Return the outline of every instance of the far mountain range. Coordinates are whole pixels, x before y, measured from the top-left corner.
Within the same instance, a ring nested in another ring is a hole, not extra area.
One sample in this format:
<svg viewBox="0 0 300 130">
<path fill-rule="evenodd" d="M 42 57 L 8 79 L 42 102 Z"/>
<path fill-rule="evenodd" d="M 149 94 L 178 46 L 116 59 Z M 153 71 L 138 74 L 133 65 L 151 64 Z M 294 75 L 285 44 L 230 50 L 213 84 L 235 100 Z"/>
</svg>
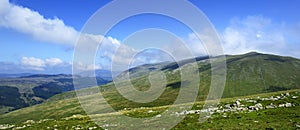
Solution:
<svg viewBox="0 0 300 130">
<path fill-rule="evenodd" d="M 73 82 L 73 78 L 81 78 L 79 79 L 94 78 L 90 76 L 82 76 L 76 75 L 72 76 L 71 74 L 34 74 L 30 73 L 10 74 L 5 74 L 1 73 L 0 76 L 0 113 L 4 113 L 13 110 L 41 103 L 45 101 L 54 95 L 59 94 L 65 92 L 74 90 Z M 106 70 L 95 70 L 98 85 L 102 85 L 107 83 L 111 81 L 112 79 L 110 71 Z M 92 86 L 83 86 L 80 88 L 86 88 Z"/>
</svg>

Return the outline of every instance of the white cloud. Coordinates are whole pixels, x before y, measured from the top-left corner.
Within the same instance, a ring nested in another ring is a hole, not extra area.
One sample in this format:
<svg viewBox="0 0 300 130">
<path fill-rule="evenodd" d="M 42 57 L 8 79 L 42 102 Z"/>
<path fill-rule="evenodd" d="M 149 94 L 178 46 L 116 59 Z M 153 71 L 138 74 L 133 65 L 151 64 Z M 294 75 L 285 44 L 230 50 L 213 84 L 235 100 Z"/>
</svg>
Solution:
<svg viewBox="0 0 300 130">
<path fill-rule="evenodd" d="M 94 70 L 101 69 L 103 68 L 99 65 L 93 64 L 87 64 L 80 62 L 76 62 L 72 64 L 74 65 L 73 66 L 76 71 L 76 73 L 79 73 L 77 74 L 84 72 Z"/>
<path fill-rule="evenodd" d="M 47 58 L 49 59 L 45 59 L 45 64 L 49 66 L 54 66 L 63 64 L 63 61 L 61 59 L 57 58 Z"/>
<path fill-rule="evenodd" d="M 26 34 L 30 35 L 36 39 L 43 41 L 55 43 L 72 44 L 70 45 L 74 44 L 78 33 L 74 28 L 66 25 L 64 23 L 61 19 L 56 18 L 48 19 L 44 18 L 41 14 L 28 8 L 15 5 L 9 3 L 8 0 L 1 0 L 0 8 L 0 26 L 13 29 Z"/>
<path fill-rule="evenodd" d="M 20 6 L 12 4 L 7 0 L 0 0 L 0 27 L 3 27 L 21 32 L 30 36 L 37 40 L 58 44 L 63 44 L 68 45 L 75 48 L 75 44 L 79 36 L 81 36 L 78 42 L 80 45 L 76 44 L 79 46 L 79 53 L 89 53 L 95 48 L 96 48 L 99 42 L 102 41 L 98 51 L 98 55 L 103 58 L 107 58 L 111 60 L 114 53 L 121 44 L 117 39 L 110 37 L 105 37 L 101 35 L 96 35 L 78 32 L 72 27 L 67 25 L 60 19 L 55 17 L 53 18 L 46 18 L 38 12 L 25 7 Z M 43 63 L 44 66 L 49 64 L 49 66 L 54 65 L 62 64 L 63 61 L 56 59 L 46 59 Z M 32 56 L 31 58 L 23 59 L 25 65 L 32 67 L 32 69 L 43 70 L 43 66 L 41 65 L 33 65 L 32 66 L 33 62 L 25 63 L 26 60 L 33 60 Z M 124 54 L 119 55 L 121 60 L 126 58 L 122 57 L 128 51 L 125 51 Z M 131 50 L 128 46 L 127 49 Z M 88 62 L 84 64 L 89 64 Z"/>
<path fill-rule="evenodd" d="M 118 41 L 118 40 L 111 37 L 107 37 L 109 38 L 105 38 L 102 42 L 102 43 L 99 47 L 98 54 L 99 56 L 104 57 L 111 59 L 112 59 L 113 56 L 117 49 L 122 46 L 126 46 L 125 45 L 121 45 L 120 41 Z M 127 49 L 129 49 L 128 46 L 127 47 L 126 45 Z M 130 49 L 132 49 L 131 47 Z"/>
<path fill-rule="evenodd" d="M 8 0 L 1 0 L 0 3 L 0 15 L 1 15 L 7 12 L 7 9 L 8 11 L 11 7 L 9 6 L 11 6 Z"/>
<path fill-rule="evenodd" d="M 300 57 L 300 55 L 295 53 L 294 47 L 299 48 L 296 45 L 300 43 L 294 43 L 289 40 L 297 37 L 293 36 L 291 32 L 287 30 L 293 30 L 295 34 L 295 32 L 300 33 L 300 31 L 295 28 L 288 27 L 283 23 L 277 23 L 265 17 L 261 16 L 249 16 L 243 19 L 233 18 L 229 26 L 221 33 L 223 42 L 224 51 L 228 54 L 239 54 L 246 53 L 250 51 L 254 51 L 284 55 L 288 55 L 298 57 Z"/>
<path fill-rule="evenodd" d="M 76 53 L 74 56 L 73 63 L 74 61 L 73 66 L 77 72 L 76 73 L 93 69 L 95 67 L 95 69 L 110 69 L 110 63 L 113 61 L 117 63 L 127 63 L 131 55 L 136 52 L 135 49 L 134 49 L 123 44 L 118 40 L 114 38 L 110 37 L 104 37 L 99 35 L 83 34 L 82 34 L 76 47 Z M 97 63 L 102 60 L 101 66 L 98 63 L 96 66 L 91 65 L 94 64 L 94 59 Z M 112 58 L 115 56 L 115 59 Z M 109 59 L 107 60 L 103 60 L 104 59 Z"/>
<path fill-rule="evenodd" d="M 29 35 L 38 40 L 44 41 L 52 43 L 61 44 L 75 45 L 76 42 L 79 35 L 81 34 L 82 38 L 80 42 L 83 44 L 98 44 L 102 40 L 107 44 L 113 47 L 119 45 L 120 43 L 118 40 L 111 37 L 105 37 L 101 35 L 86 34 L 77 31 L 72 27 L 67 25 L 60 19 L 55 17 L 53 18 L 46 18 L 38 12 L 22 6 L 14 5 L 8 2 L 8 0 L 0 0 L 0 26 L 15 30 Z"/>
<path fill-rule="evenodd" d="M 22 57 L 21 60 L 21 65 L 26 68 L 34 70 L 40 70 L 40 71 L 44 70 L 45 65 L 46 66 L 44 61 L 38 58 L 32 57 Z"/>
<path fill-rule="evenodd" d="M 71 68 L 71 64 L 69 63 L 63 62 L 61 59 L 57 58 L 50 58 L 44 59 L 44 60 L 39 58 L 33 57 L 22 57 L 20 61 L 20 65 L 21 69 L 26 70 L 41 71 L 39 72 L 43 71 L 47 72 L 47 71 L 51 70 L 55 71 L 55 69 L 62 70 L 58 68 Z"/>
<path fill-rule="evenodd" d="M 246 53 L 252 51 L 258 51 L 258 52 L 275 54 L 287 56 L 300 57 L 300 48 L 299 44 L 300 38 L 299 36 L 300 32 L 300 24 L 291 25 L 287 26 L 286 22 L 275 22 L 268 18 L 261 16 L 249 16 L 244 18 L 233 18 L 228 26 L 224 30 L 220 30 L 219 32 L 222 43 L 223 50 L 225 54 L 241 54 Z M 212 45 L 211 47 L 214 47 L 212 43 L 214 42 L 209 39 L 205 39 L 207 35 L 203 34 L 200 34 L 202 39 L 198 40 L 195 34 L 190 34 L 185 40 L 185 41 L 194 53 L 196 55 L 201 55 L 201 52 L 205 52 L 204 46 L 200 43 L 206 42 Z"/>
</svg>

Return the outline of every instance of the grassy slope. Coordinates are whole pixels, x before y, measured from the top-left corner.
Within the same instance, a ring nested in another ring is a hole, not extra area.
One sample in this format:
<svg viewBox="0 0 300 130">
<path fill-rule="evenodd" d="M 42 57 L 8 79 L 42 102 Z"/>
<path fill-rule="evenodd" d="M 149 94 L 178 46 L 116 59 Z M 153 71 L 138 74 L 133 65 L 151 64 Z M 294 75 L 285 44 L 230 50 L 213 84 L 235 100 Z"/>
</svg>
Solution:
<svg viewBox="0 0 300 130">
<path fill-rule="evenodd" d="M 300 84 L 300 80 L 296 78 L 300 76 L 300 61 L 294 58 L 260 54 L 256 53 L 248 53 L 250 54 L 235 56 L 227 56 L 227 80 L 225 89 L 223 95 L 224 98 L 262 93 L 282 90 L 299 88 Z M 1 123 L 16 122 L 21 122 L 29 119 L 40 120 L 38 119 L 49 118 L 58 119 L 75 114 L 84 114 L 75 96 L 74 92 L 68 92 L 63 94 L 57 95 L 52 98 L 47 102 L 42 104 L 12 112 L 1 116 L 0 121 Z M 160 98 L 153 102 L 145 104 L 131 102 L 120 95 L 111 83 L 100 88 L 104 96 L 111 106 L 117 110 L 121 110 L 124 108 L 135 108 L 144 106 L 148 107 L 172 104 L 177 95 L 180 88 L 180 77 L 178 69 L 172 65 L 169 69 L 163 69 L 168 79 L 168 84 L 166 89 Z M 198 62 L 201 80 L 200 88 L 198 97 L 198 101 L 204 100 L 208 92 L 210 84 L 210 77 L 209 62 Z M 149 86 L 147 75 L 139 76 L 141 75 L 135 77 L 132 81 L 136 88 L 142 90 L 146 90 Z M 95 95 L 90 95 L 85 98 L 88 99 L 92 99 L 88 102 L 93 102 L 95 98 Z"/>
<path fill-rule="evenodd" d="M 226 88 L 223 96 L 226 97 L 245 95 L 266 92 L 278 91 L 287 89 L 296 88 L 300 88 L 300 83 L 299 79 L 300 75 L 300 61 L 296 59 L 288 57 L 283 57 L 271 55 L 267 55 L 254 53 L 247 54 L 249 55 L 232 56 L 227 59 L 227 77 Z"/>
<path fill-rule="evenodd" d="M 249 53 L 249 54 L 234 56 L 227 56 L 227 78 L 226 85 L 224 90 L 223 97 L 231 97 L 249 95 L 283 90 L 294 89 L 300 88 L 300 60 L 288 57 L 282 57 L 278 56 L 261 54 L 257 53 Z M 109 85 L 102 88 L 105 92 L 103 93 L 109 103 L 113 104 L 115 103 L 119 105 L 113 106 L 115 109 L 119 109 L 131 107 L 152 106 L 156 106 L 172 104 L 178 93 L 180 89 L 180 70 L 172 65 L 168 67 L 172 69 L 165 69 L 164 72 L 168 80 L 168 84 L 166 89 L 160 98 L 153 102 L 146 104 L 140 104 L 132 102 L 126 99 L 120 95 L 113 85 Z M 200 83 L 199 94 L 197 100 L 200 101 L 205 99 L 209 91 L 210 85 L 211 72 L 209 67 L 210 65 L 208 61 L 204 61 L 198 62 L 200 74 Z M 149 89 L 149 84 L 147 74 L 142 76 L 133 78 L 131 81 L 136 89 L 143 91 Z M 193 81 L 187 81 L 191 82 L 185 86 L 193 86 Z M 145 71 L 144 66 L 141 70 Z M 138 72 L 138 68 L 134 70 Z M 156 67 L 159 69 L 161 66 Z"/>
<path fill-rule="evenodd" d="M 292 103 L 297 105 L 296 106 L 287 108 L 266 109 L 253 112 L 239 112 L 241 113 L 229 112 L 225 113 L 227 117 L 221 116 L 225 114 L 213 114 L 211 118 L 206 121 L 202 123 L 198 123 L 199 115 L 197 114 L 190 114 L 185 117 L 180 123 L 176 125 L 173 129 L 218 129 L 266 129 L 297 129 L 298 125 L 300 126 L 300 105 L 300 98 L 292 100 L 285 99 Z M 73 115 L 64 115 L 68 118 L 53 118 L 47 117 L 48 120 L 35 120 L 34 119 L 35 123 L 26 122 L 14 123 L 15 127 L 20 127 L 28 125 L 25 129 L 58 129 L 69 129 L 80 128 L 85 129 L 92 128 L 101 129 L 92 121 L 86 116 L 75 114 Z M 103 121 L 109 118 L 117 118 L 121 113 L 128 115 L 136 117 L 145 117 L 154 116 L 165 109 L 165 106 L 159 106 L 161 107 L 145 108 L 138 108 L 136 109 L 123 111 L 119 113 L 113 114 L 105 114 L 98 116 Z M 221 104 L 225 104 L 233 102 L 237 99 L 249 98 L 256 99 L 256 97 L 268 97 L 278 95 L 289 92 L 290 93 L 298 92 L 299 96 L 299 90 L 290 90 L 288 91 L 284 91 L 262 94 L 253 95 L 231 98 L 225 98 L 221 100 Z M 194 109 L 200 109 L 204 102 L 196 102 L 194 105 Z M 277 104 L 284 101 L 272 101 L 272 103 Z M 150 114 L 150 116 L 148 111 L 153 109 L 154 113 Z M 183 103 L 181 106 L 185 106 Z M 67 101 L 64 102 L 67 103 Z"/>
</svg>

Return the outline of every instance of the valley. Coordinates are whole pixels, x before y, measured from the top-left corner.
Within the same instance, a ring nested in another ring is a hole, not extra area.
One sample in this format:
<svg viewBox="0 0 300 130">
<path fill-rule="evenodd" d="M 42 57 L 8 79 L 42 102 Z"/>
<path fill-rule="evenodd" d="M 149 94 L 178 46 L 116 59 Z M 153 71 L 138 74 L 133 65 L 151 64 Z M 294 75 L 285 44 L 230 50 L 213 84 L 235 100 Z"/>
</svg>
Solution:
<svg viewBox="0 0 300 130">
<path fill-rule="evenodd" d="M 92 78 L 90 77 L 86 77 L 76 76 L 72 77 L 72 75 L 62 74 L 53 75 L 39 74 L 30 74 L 17 77 L 6 77 L 0 78 L 0 114 L 7 113 L 7 112 L 26 107 L 41 103 L 45 101 L 54 95 L 74 90 L 73 78 L 81 78 L 79 79 Z M 108 83 L 111 80 L 105 80 L 100 77 L 96 77 L 99 85 Z M 82 86 L 82 88 L 92 87 L 90 86 Z"/>
</svg>

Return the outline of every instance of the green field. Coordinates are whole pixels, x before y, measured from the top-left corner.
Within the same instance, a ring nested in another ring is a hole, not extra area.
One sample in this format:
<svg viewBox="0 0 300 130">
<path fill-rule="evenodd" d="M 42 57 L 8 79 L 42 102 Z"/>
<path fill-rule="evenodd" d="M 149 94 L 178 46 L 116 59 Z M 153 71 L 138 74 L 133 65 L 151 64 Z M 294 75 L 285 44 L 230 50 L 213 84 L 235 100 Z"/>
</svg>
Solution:
<svg viewBox="0 0 300 130">
<path fill-rule="evenodd" d="M 184 115 L 186 117 L 172 129 L 300 129 L 300 114 L 299 110 L 300 106 L 300 90 L 292 90 L 288 91 L 283 91 L 272 93 L 254 95 L 232 98 L 228 98 L 222 99 L 220 104 L 218 106 L 219 109 L 224 107 L 228 104 L 233 104 L 238 99 L 242 100 L 242 105 L 251 106 L 243 101 L 255 100 L 259 103 L 263 104 L 263 108 L 259 110 L 249 111 L 249 110 L 214 113 L 203 123 L 199 123 L 199 113 L 189 113 Z M 2 124 L 0 128 L 11 127 L 8 129 L 25 127 L 22 129 L 74 129 L 78 128 L 83 129 L 96 129 L 107 128 L 111 129 L 117 128 L 126 129 L 125 125 L 123 127 L 121 122 L 109 122 L 110 125 L 106 125 L 100 127 L 96 124 L 87 116 L 83 113 L 73 113 L 73 115 L 65 111 L 65 113 L 59 118 L 48 116 L 44 117 L 29 115 L 27 116 L 34 116 L 30 119 L 17 123 Z M 116 118 L 120 115 L 124 115 L 141 118 L 150 117 L 161 118 L 156 115 L 158 115 L 169 107 L 167 106 L 139 108 L 129 110 L 122 110 L 117 112 L 98 115 L 90 115 L 100 121 Z M 267 105 L 271 103 L 278 106 L 279 104 L 290 103 L 294 105 L 288 107 L 266 108 Z M 275 97 L 283 95 L 287 97 L 275 101 L 261 100 L 265 98 Z M 194 105 L 193 110 L 201 110 L 204 102 L 196 102 Z M 7 120 L 18 120 L 12 116 L 13 117 L 6 117 Z M 180 107 L 184 107 L 186 105 L 181 103 Z M 169 115 L 173 118 L 177 117 L 173 115 Z M 57 113 L 63 112 L 61 109 Z M 289 92 L 289 96 L 285 95 Z M 151 109 L 152 113 L 148 113 Z M 44 113 L 40 113 L 40 115 L 44 115 Z M 48 104 L 44 105 L 51 107 Z"/>
</svg>

